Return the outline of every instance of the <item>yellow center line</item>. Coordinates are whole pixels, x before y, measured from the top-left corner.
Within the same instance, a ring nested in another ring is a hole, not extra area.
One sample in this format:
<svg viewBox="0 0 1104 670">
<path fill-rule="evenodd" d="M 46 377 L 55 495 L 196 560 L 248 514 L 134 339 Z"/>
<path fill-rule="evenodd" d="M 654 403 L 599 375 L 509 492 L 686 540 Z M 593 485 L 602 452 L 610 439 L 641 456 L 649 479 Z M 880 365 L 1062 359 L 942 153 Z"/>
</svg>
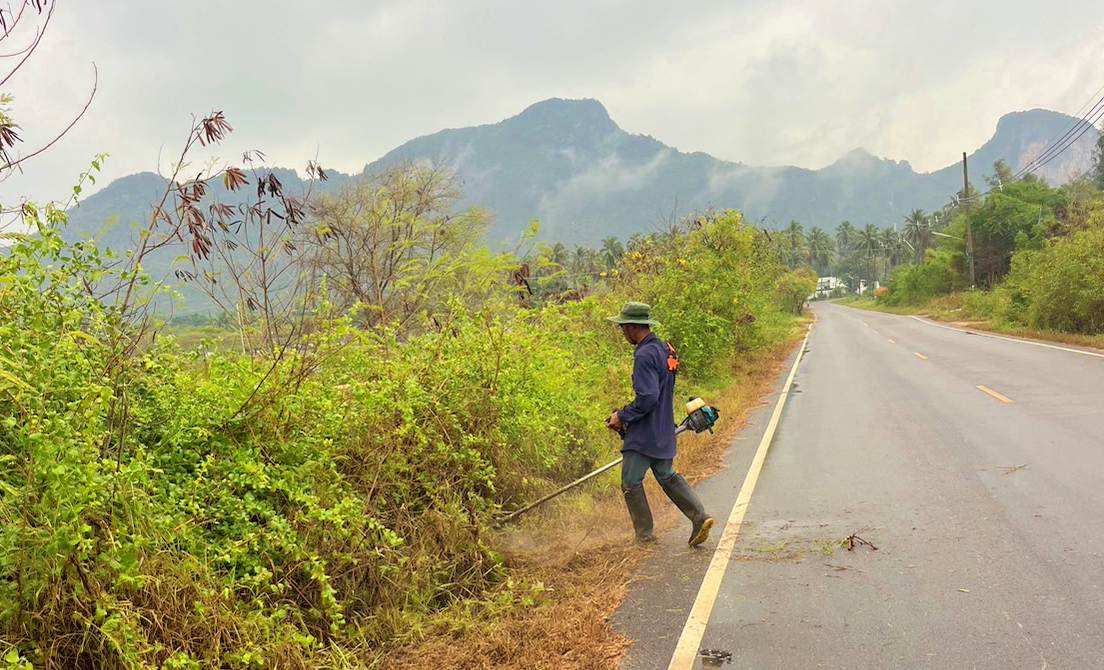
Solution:
<svg viewBox="0 0 1104 670">
<path fill-rule="evenodd" d="M 979 390 L 1004 403 L 1012 403 L 1013 400 L 1002 394 L 981 384 L 975 386 Z"/>
<path fill-rule="evenodd" d="M 697 660 L 701 643 L 746 512 L 762 468 L 809 337 L 807 333 L 769 421 L 721 535 L 703 579 L 667 670 L 691 670 Z"/>
<path fill-rule="evenodd" d="M 928 360 L 927 356 L 923 354 L 918 352 L 914 352 L 914 355 L 920 359 L 924 360 Z"/>
</svg>

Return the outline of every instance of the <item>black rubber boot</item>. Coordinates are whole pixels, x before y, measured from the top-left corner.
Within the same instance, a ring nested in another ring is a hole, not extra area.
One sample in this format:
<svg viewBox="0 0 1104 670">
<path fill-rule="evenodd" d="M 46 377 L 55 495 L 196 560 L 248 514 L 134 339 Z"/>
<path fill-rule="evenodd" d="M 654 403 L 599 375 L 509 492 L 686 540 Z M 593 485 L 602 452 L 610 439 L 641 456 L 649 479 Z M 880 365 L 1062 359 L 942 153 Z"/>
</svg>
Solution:
<svg viewBox="0 0 1104 670">
<path fill-rule="evenodd" d="M 664 491 L 671 500 L 692 523 L 692 531 L 688 543 L 690 547 L 695 547 L 703 543 L 708 537 L 714 521 L 705 511 L 701 501 L 681 474 L 676 474 L 667 479 L 659 482 Z"/>
<path fill-rule="evenodd" d="M 640 544 L 654 541 L 652 516 L 643 485 L 639 485 L 632 488 L 623 490 L 627 508 L 634 528 L 636 540 Z"/>
</svg>

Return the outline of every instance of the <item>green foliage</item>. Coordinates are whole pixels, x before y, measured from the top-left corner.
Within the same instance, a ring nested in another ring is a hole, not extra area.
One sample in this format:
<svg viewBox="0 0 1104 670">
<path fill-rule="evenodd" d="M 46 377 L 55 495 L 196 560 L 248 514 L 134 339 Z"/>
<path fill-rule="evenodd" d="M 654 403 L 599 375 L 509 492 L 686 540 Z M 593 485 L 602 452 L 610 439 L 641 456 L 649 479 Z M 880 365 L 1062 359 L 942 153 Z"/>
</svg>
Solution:
<svg viewBox="0 0 1104 670">
<path fill-rule="evenodd" d="M 1055 222 L 1054 212 L 1062 204 L 1062 191 L 1048 187 L 1044 182 L 1032 179 L 1010 183 L 1001 190 L 989 194 L 982 205 L 971 210 L 969 215 L 974 237 L 975 265 L 978 280 L 987 286 L 992 286 L 1009 271 L 1011 255 L 1017 247 L 1042 238 Z"/>
<path fill-rule="evenodd" d="M 980 284 L 991 289 L 962 293 L 961 313 L 994 320 L 999 325 L 1049 330 L 1092 335 L 1104 331 L 1104 201 L 1099 190 L 1088 180 L 1078 180 L 1054 189 L 1035 177 L 1017 181 L 993 178 L 992 184 L 998 188 L 970 212 L 956 211 L 943 237 L 951 240 L 938 249 L 928 252 L 922 264 L 904 266 L 894 274 L 886 304 L 893 306 L 919 305 L 966 287 L 965 241 L 967 215 L 974 231 L 976 267 Z M 1008 172 L 1002 165 L 996 165 L 998 174 Z"/>
<path fill-rule="evenodd" d="M 475 247 L 489 220 L 489 213 L 475 208 L 457 212 L 456 204 L 460 197 L 453 176 L 445 171 L 424 167 L 409 166 L 374 175 L 363 176 L 340 188 L 336 194 L 321 197 L 313 208 L 317 219 L 304 243 L 308 245 L 307 266 L 327 278 L 327 287 L 336 306 L 345 312 L 357 305 L 359 319 L 369 326 L 391 323 L 409 324 L 426 313 L 438 312 L 457 283 L 478 281 L 486 264 L 473 262 L 473 256 L 483 253 Z M 493 269 L 505 273 L 505 265 Z"/>
<path fill-rule="evenodd" d="M 657 316 L 665 324 L 661 332 L 678 347 L 680 359 L 689 374 L 708 379 L 724 370 L 732 353 L 762 345 L 771 320 L 777 313 L 772 294 L 775 279 L 782 270 L 769 246 L 761 235 L 744 224 L 740 213 L 731 210 L 698 219 L 694 228 L 669 244 L 675 257 L 663 263 L 655 273 L 641 273 L 618 290 L 626 299 L 637 294 L 655 306 Z"/>
<path fill-rule="evenodd" d="M 929 250 L 924 263 L 919 265 L 911 264 L 900 267 L 894 274 L 889 284 L 890 292 L 885 299 L 889 305 L 912 305 L 919 304 L 935 296 L 950 292 L 965 285 L 965 281 L 956 267 L 956 257 L 953 251 L 945 249 Z"/>
<path fill-rule="evenodd" d="M 1101 133 L 1097 139 L 1093 154 L 1093 162 L 1092 177 L 1097 187 L 1104 190 L 1104 133 Z"/>
<path fill-rule="evenodd" d="M 1055 238 L 1040 249 L 1024 249 L 1014 254 L 1009 275 L 998 291 L 1000 301 L 997 315 L 1007 323 L 1074 333 L 1095 334 L 1104 332 L 1104 201 L 1097 201 L 1084 227 L 1067 236 Z"/>
<path fill-rule="evenodd" d="M 813 227 L 810 231 L 808 238 L 809 254 L 809 260 L 818 275 L 827 275 L 835 249 L 835 243 L 832 237 L 819 227 Z"/>
<path fill-rule="evenodd" d="M 800 315 L 806 300 L 816 290 L 818 277 L 816 272 L 810 268 L 802 268 L 798 270 L 787 272 L 778 278 L 776 288 L 778 299 L 783 309 L 795 315 Z"/>
<path fill-rule="evenodd" d="M 735 352 L 775 342 L 783 317 L 775 301 L 779 264 L 761 235 L 732 212 L 705 217 L 621 255 L 602 289 L 583 300 L 525 306 L 506 277 L 500 256 L 484 251 L 463 254 L 433 295 L 433 316 L 414 327 L 392 319 L 363 330 L 349 317 L 316 321 L 282 356 L 223 348 L 187 351 L 171 337 L 147 338 L 127 356 L 139 333 L 122 309 L 101 303 L 90 289 L 110 277 L 109 262 L 92 243 L 66 243 L 61 236 L 66 217 L 57 208 L 25 206 L 34 234 L 17 238 L 0 261 L 0 633 L 7 667 L 329 667 L 368 662 L 372 650 L 413 638 L 426 618 L 468 601 L 515 607 L 532 601 L 530 585 L 515 583 L 489 537 L 492 516 L 603 463 L 618 444 L 601 422 L 610 408 L 628 400 L 630 351 L 605 318 L 630 297 L 650 301 L 685 363 L 686 384 L 717 380 Z M 156 290 L 137 270 L 135 284 Z M 801 271 L 785 281 L 808 282 Z"/>
</svg>

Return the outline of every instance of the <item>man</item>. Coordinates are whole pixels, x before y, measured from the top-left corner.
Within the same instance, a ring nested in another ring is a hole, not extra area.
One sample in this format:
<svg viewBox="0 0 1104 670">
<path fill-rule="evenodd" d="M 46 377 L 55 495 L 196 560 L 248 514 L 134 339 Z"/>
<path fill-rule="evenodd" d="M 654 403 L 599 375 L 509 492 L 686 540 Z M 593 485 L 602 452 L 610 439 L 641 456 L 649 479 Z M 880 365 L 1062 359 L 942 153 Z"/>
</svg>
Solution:
<svg viewBox="0 0 1104 670">
<path fill-rule="evenodd" d="M 695 548 L 707 539 L 714 521 L 705 511 L 701 502 L 687 482 L 673 467 L 676 445 L 673 399 L 678 360 L 673 348 L 658 338 L 650 329 L 659 322 L 650 319 L 650 305 L 631 301 L 624 305 L 619 315 L 607 318 L 619 325 L 627 341 L 635 346 L 632 378 L 635 398 L 631 404 L 612 413 L 607 420 L 607 426 L 623 435 L 622 489 L 638 543 L 654 541 L 652 516 L 643 485 L 645 474 L 650 469 L 666 494 L 693 524 L 688 544 Z"/>
</svg>

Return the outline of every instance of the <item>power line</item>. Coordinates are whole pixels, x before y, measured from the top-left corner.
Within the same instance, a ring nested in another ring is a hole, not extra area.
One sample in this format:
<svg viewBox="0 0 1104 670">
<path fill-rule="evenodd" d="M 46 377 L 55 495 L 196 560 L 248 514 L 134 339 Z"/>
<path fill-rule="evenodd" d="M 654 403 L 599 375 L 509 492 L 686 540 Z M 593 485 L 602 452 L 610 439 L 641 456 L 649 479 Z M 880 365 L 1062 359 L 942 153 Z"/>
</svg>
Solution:
<svg viewBox="0 0 1104 670">
<path fill-rule="evenodd" d="M 1080 117 L 1066 132 L 1052 140 L 1043 152 L 1013 175 L 1012 180 L 1018 180 L 1036 172 L 1044 167 L 1075 144 L 1089 129 L 1096 129 L 1096 124 L 1104 119 L 1104 96 L 1096 98 L 1104 89 L 1102 85 L 1080 109 L 1084 110 L 1095 97 L 1097 101 L 1091 107 L 1088 112 Z M 997 175 L 998 186 L 979 193 L 969 194 L 964 192 L 962 197 L 952 196 L 952 205 L 967 204 L 984 198 L 998 189 L 1003 190 L 1003 183 Z"/>
<path fill-rule="evenodd" d="M 1096 129 L 1096 123 L 1104 119 L 1104 98 L 1101 98 L 1101 109 L 1092 118 L 1088 120 L 1076 135 L 1067 140 L 1063 146 L 1044 160 L 1035 165 L 1027 174 L 1033 173 L 1040 169 L 1063 153 L 1074 144 L 1090 129 Z"/>
<path fill-rule="evenodd" d="M 1034 171 L 1069 147 L 1068 143 L 1061 149 L 1056 149 L 1061 145 L 1072 135 L 1080 130 L 1074 141 L 1089 127 L 1093 126 L 1095 122 L 1100 116 L 1100 112 L 1104 112 L 1104 95 L 1096 100 L 1091 109 L 1085 114 L 1078 113 L 1080 118 L 1072 125 L 1058 138 L 1053 138 L 1046 149 L 1042 153 L 1020 169 L 1015 175 L 1016 178 Z M 1081 111 L 1104 90 L 1104 85 L 1081 107 Z"/>
</svg>

